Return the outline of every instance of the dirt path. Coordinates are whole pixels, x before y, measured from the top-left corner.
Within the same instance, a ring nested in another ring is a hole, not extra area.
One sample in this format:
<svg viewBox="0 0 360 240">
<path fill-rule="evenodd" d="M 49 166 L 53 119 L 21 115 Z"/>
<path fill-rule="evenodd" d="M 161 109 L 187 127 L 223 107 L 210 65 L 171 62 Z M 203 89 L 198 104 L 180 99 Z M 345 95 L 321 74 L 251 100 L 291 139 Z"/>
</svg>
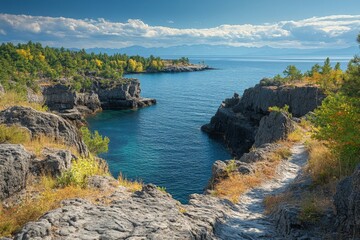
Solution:
<svg viewBox="0 0 360 240">
<path fill-rule="evenodd" d="M 308 157 L 307 151 L 302 143 L 298 143 L 293 146 L 291 150 L 292 151 L 292 155 L 290 159 L 280 164 L 277 170 L 278 174 L 276 178 L 261 185 L 260 187 L 253 189 L 240 197 L 240 202 L 235 206 L 239 209 L 225 219 L 225 221 L 216 227 L 216 235 L 221 239 L 281 239 L 283 238 L 278 238 L 274 227 L 269 218 L 264 213 L 264 208 L 263 201 L 266 195 L 280 193 L 295 179 L 302 167 L 306 164 Z"/>
</svg>

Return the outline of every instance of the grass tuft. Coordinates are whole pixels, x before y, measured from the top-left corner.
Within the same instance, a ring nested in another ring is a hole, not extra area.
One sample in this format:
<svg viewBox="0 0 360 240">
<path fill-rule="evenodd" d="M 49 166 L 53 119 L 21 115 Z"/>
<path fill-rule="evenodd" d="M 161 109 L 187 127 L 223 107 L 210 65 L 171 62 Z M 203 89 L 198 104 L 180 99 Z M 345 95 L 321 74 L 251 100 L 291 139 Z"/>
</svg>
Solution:
<svg viewBox="0 0 360 240">
<path fill-rule="evenodd" d="M 26 96 L 18 93 L 14 91 L 8 91 L 1 95 L 0 96 L 0 111 L 1 111 L 10 107 L 15 106 L 19 106 L 30 107 L 34 109 L 40 111 L 45 112 L 47 111 L 47 107 L 41 104 L 37 103 L 32 103 L 27 101 Z"/>
<path fill-rule="evenodd" d="M 126 187 L 129 191 L 133 192 L 142 190 L 143 184 L 141 181 L 131 181 L 126 178 L 121 174 L 120 174 L 118 178 L 119 187 L 120 186 Z"/>
</svg>

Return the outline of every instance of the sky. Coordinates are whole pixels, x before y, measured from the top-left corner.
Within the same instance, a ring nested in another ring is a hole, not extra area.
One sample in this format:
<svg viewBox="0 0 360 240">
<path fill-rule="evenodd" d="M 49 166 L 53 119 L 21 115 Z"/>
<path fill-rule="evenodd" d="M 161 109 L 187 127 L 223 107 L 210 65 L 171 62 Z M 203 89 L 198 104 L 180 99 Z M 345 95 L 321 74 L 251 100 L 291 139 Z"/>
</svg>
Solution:
<svg viewBox="0 0 360 240">
<path fill-rule="evenodd" d="M 279 48 L 343 48 L 356 45 L 356 36 L 360 31 L 360 0 L 302 0 L 298 1 L 286 0 L 148 0 L 96 0 L 0 0 L 0 42 L 18 42 L 37 41 L 47 45 L 80 48 L 100 47 L 119 48 L 137 45 L 148 47 L 166 47 L 170 46 L 200 44 L 221 45 L 255 47 L 269 46 Z"/>
</svg>

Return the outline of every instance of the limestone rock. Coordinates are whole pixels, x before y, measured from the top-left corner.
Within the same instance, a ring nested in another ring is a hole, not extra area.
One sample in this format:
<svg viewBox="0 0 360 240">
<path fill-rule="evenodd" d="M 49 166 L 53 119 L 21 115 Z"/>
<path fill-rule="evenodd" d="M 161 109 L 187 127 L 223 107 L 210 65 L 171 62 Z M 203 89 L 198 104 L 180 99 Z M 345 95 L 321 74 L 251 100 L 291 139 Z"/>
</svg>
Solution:
<svg viewBox="0 0 360 240">
<path fill-rule="evenodd" d="M 294 122 L 285 113 L 281 112 L 277 112 L 273 111 L 268 116 L 264 116 L 261 120 L 255 138 L 254 146 L 259 148 L 262 144 L 275 142 L 279 140 L 287 139 L 288 134 L 295 130 Z"/>
<path fill-rule="evenodd" d="M 70 120 L 74 119 L 74 114 L 70 115 L 68 114 L 64 115 L 64 113 L 71 111 L 73 112 L 77 111 L 83 115 L 87 115 L 95 113 L 103 109 L 133 109 L 152 105 L 156 103 L 156 99 L 143 98 L 139 97 L 141 92 L 139 79 L 123 79 L 119 81 L 104 81 L 104 79 L 98 78 L 91 76 L 93 84 L 92 83 L 91 90 L 84 92 L 77 92 L 69 86 L 62 84 L 58 84 L 51 86 L 44 87 L 43 92 L 45 103 L 49 108 L 51 110 L 63 115 L 65 117 L 69 117 Z"/>
<path fill-rule="evenodd" d="M 27 100 L 30 102 L 35 103 L 42 104 L 44 103 L 44 99 L 41 93 L 37 93 L 32 90 L 33 89 L 27 88 Z"/>
<path fill-rule="evenodd" d="M 86 146 L 83 142 L 76 128 L 68 122 L 62 118 L 54 114 L 50 113 L 37 111 L 31 108 L 18 106 L 14 106 L 0 112 L 0 124 L 16 125 L 15 124 L 26 128 L 30 130 L 32 134 L 32 138 L 40 135 L 44 135 L 56 139 L 54 140 L 64 141 L 64 143 L 70 146 L 74 146 L 78 149 L 81 154 L 87 155 L 88 151 Z"/>
<path fill-rule="evenodd" d="M 94 113 L 101 110 L 101 106 L 100 101 L 97 94 L 91 91 L 86 93 L 80 93 L 76 92 L 69 86 L 61 84 L 57 84 L 52 86 L 48 86 L 43 89 L 43 94 L 45 99 L 45 103 L 49 108 L 50 110 L 62 113 L 67 110 L 75 109 L 85 115 Z"/>
<path fill-rule="evenodd" d="M 344 179 L 338 184 L 335 196 L 334 197 L 334 203 L 336 210 L 337 225 L 341 233 L 345 235 L 353 237 L 360 238 L 360 164 L 358 166 L 352 175 Z"/>
<path fill-rule="evenodd" d="M 29 171 L 29 166 L 32 159 L 32 155 L 25 150 L 23 146 L 14 144 L 1 144 L 0 147 L 0 200 L 4 199 L 9 197 L 15 193 L 23 189 L 26 185 L 26 181 Z"/>
<path fill-rule="evenodd" d="M 297 87 L 285 86 L 280 86 L 272 84 L 257 84 L 256 86 L 245 90 L 241 98 L 236 94 L 231 98 L 225 100 L 218 109 L 214 117 L 212 117 L 210 123 L 202 126 L 202 130 L 212 135 L 217 135 L 222 137 L 235 158 L 239 158 L 251 148 L 256 140 L 256 146 L 274 141 L 285 137 L 292 128 L 291 121 L 283 116 L 269 116 L 269 107 L 276 106 L 280 107 L 289 106 L 289 111 L 296 117 L 300 117 L 315 109 L 325 97 L 325 93 L 316 86 L 301 86 Z M 257 132 L 257 139 L 254 138 Z M 261 129 L 258 129 L 261 123 Z"/>
<path fill-rule="evenodd" d="M 64 171 L 70 168 L 71 166 L 71 161 L 73 158 L 71 152 L 67 150 L 62 150 L 56 149 L 45 148 L 42 152 L 43 159 L 38 160 L 38 159 L 34 160 L 31 165 L 31 172 L 35 175 L 41 176 L 42 175 L 46 175 L 50 174 L 50 175 L 55 177 L 58 176 Z"/>
<path fill-rule="evenodd" d="M 140 96 L 141 89 L 140 88 L 140 84 L 139 80 L 135 79 L 124 79 L 123 82 L 116 82 L 114 81 L 109 83 L 105 83 L 97 82 L 96 84 L 95 91 L 98 95 L 103 109 L 132 109 L 140 107 L 148 106 L 156 103 L 156 99 L 142 99 Z"/>
<path fill-rule="evenodd" d="M 276 144 L 272 143 L 274 144 L 264 144 L 259 148 L 255 148 L 250 151 L 247 153 L 243 154 L 241 158 L 239 159 L 241 162 L 248 163 L 253 163 L 255 162 L 267 160 L 269 156 L 269 152 L 270 153 L 276 150 L 279 146 L 280 145 Z"/>
<path fill-rule="evenodd" d="M 112 194 L 113 201 L 108 205 L 96 205 L 84 200 L 78 199 L 67 200 L 62 203 L 62 207 L 54 210 L 47 213 L 37 221 L 26 224 L 15 236 L 15 239 L 215 239 L 213 232 L 213 228 L 219 218 L 223 217 L 222 212 L 215 210 L 222 207 L 220 201 L 210 197 L 194 198 L 190 201 L 194 204 L 181 211 L 181 205 L 168 194 L 160 191 L 153 185 L 145 185 L 142 191 L 136 192 L 130 195 L 120 192 Z"/>
<path fill-rule="evenodd" d="M 273 106 L 283 107 L 288 104 L 289 110 L 294 117 L 299 117 L 303 116 L 309 112 L 314 110 L 316 107 L 320 105 L 322 101 L 326 96 L 323 91 L 319 88 L 315 86 L 285 86 L 287 85 L 279 86 L 264 86 L 258 83 L 256 86 L 245 90 L 243 95 L 241 99 L 241 103 L 243 108 L 251 111 L 263 113 L 267 113 L 269 108 Z"/>
</svg>

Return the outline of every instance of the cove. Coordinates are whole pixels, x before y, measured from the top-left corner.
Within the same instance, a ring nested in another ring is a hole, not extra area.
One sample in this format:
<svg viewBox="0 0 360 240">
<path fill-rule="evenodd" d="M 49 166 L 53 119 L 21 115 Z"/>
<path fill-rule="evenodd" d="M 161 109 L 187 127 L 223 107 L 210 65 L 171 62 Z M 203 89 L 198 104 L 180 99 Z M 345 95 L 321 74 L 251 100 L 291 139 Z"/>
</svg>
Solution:
<svg viewBox="0 0 360 240">
<path fill-rule="evenodd" d="M 283 71 L 288 65 L 295 64 L 301 70 L 308 70 L 316 63 L 322 64 L 323 58 L 310 59 L 256 58 L 213 57 L 205 58 L 191 58 L 194 63 L 205 60 L 206 64 L 218 69 L 209 71 L 168 74 L 139 74 L 126 76 L 140 79 L 142 92 L 142 96 L 157 99 L 157 105 L 137 110 L 115 111 L 104 111 L 87 119 L 91 130 L 98 130 L 100 134 L 110 137 L 109 152 L 100 156 L 108 161 L 110 172 L 116 177 L 120 172 L 129 179 L 139 179 L 146 183 L 153 183 L 164 188 L 176 199 L 183 203 L 187 202 L 189 194 L 196 193 L 202 193 L 211 175 L 211 167 L 214 161 L 230 159 L 230 154 L 220 139 L 212 139 L 200 131 L 201 125 L 206 124 L 215 113 L 221 101 L 237 92 L 241 95 L 245 89 L 252 86 L 264 77 L 271 77 Z M 348 59 L 337 59 L 344 67 Z"/>
</svg>

